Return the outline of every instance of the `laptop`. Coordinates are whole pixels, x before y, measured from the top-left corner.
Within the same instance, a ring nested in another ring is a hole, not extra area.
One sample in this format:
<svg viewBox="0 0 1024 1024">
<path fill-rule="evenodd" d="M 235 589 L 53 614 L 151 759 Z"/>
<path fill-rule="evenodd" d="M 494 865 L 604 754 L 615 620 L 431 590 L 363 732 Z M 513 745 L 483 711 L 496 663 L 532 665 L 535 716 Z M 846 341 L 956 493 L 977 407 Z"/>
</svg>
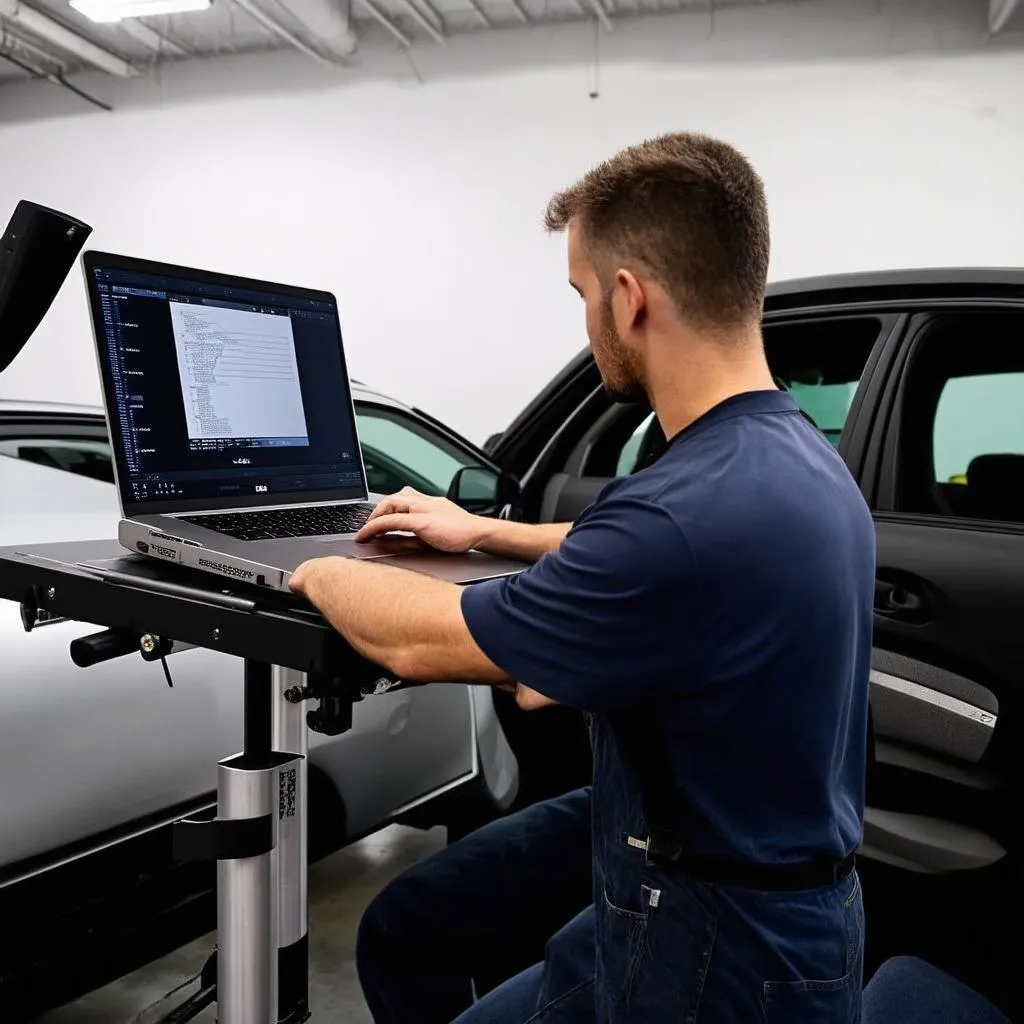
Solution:
<svg viewBox="0 0 1024 1024">
<path fill-rule="evenodd" d="M 353 537 L 373 511 L 361 455 L 336 301 L 331 293 L 212 273 L 90 250 L 82 258 L 96 343 L 122 516 L 117 539 L 128 550 L 238 581 L 287 592 L 290 574 L 307 559 L 330 555 L 376 560 L 463 584 L 522 571 L 524 563 L 471 552 L 455 556 L 428 549 L 412 536 L 396 535 L 359 545 Z"/>
</svg>

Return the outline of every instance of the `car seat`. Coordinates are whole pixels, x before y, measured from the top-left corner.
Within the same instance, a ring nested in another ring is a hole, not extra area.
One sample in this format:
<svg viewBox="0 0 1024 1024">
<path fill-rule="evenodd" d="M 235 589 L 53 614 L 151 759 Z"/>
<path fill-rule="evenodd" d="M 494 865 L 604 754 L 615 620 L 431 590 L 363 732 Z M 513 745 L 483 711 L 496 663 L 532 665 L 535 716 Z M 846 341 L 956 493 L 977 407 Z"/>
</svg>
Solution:
<svg viewBox="0 0 1024 1024">
<path fill-rule="evenodd" d="M 985 454 L 975 457 L 969 464 L 966 475 L 967 480 L 964 512 L 974 518 L 1018 522 L 1024 522 L 1024 454 Z"/>
</svg>

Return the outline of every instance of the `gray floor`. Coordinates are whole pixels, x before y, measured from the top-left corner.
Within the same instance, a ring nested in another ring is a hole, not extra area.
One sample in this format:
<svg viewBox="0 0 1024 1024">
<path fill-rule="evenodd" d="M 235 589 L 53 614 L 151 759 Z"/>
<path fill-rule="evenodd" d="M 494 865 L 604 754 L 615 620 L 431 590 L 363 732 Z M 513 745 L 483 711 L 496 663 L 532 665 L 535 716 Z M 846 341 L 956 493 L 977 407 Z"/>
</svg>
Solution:
<svg viewBox="0 0 1024 1024">
<path fill-rule="evenodd" d="M 367 1024 L 370 1020 L 358 986 L 353 959 L 356 930 L 364 907 L 393 875 L 445 845 L 443 828 L 426 832 L 395 826 L 368 838 L 315 865 L 310 871 L 310 993 L 314 1024 Z M 69 1005 L 38 1018 L 39 1024 L 149 1024 L 181 999 L 165 1000 L 164 995 L 199 972 L 211 948 L 215 936 L 209 935 Z M 217 1019 L 213 1006 L 195 1019 L 202 1024 L 211 1024 Z"/>
</svg>

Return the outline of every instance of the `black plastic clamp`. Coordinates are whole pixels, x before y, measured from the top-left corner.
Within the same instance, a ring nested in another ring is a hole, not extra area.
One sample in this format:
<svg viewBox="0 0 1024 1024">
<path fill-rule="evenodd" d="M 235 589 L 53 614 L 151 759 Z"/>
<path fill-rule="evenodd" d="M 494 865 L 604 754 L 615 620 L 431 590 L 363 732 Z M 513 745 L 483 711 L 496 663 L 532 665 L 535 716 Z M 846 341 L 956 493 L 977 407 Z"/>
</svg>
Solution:
<svg viewBox="0 0 1024 1024">
<path fill-rule="evenodd" d="M 215 861 L 251 858 L 270 852 L 274 847 L 273 824 L 273 814 L 235 819 L 184 819 L 174 823 L 172 831 L 174 858 L 181 861 Z"/>
</svg>

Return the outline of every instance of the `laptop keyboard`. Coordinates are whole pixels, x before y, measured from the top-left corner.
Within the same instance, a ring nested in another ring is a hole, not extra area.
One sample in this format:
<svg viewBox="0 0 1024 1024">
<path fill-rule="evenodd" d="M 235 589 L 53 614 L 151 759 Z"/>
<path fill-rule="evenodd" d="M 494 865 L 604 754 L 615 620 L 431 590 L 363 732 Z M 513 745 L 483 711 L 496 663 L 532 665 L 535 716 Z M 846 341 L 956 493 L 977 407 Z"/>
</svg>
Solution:
<svg viewBox="0 0 1024 1024">
<path fill-rule="evenodd" d="M 181 517 L 185 521 L 240 540 L 247 541 L 355 533 L 364 525 L 374 507 L 370 504 L 360 503 L 340 506 L 315 506 L 284 509 L 198 515 Z"/>
</svg>

